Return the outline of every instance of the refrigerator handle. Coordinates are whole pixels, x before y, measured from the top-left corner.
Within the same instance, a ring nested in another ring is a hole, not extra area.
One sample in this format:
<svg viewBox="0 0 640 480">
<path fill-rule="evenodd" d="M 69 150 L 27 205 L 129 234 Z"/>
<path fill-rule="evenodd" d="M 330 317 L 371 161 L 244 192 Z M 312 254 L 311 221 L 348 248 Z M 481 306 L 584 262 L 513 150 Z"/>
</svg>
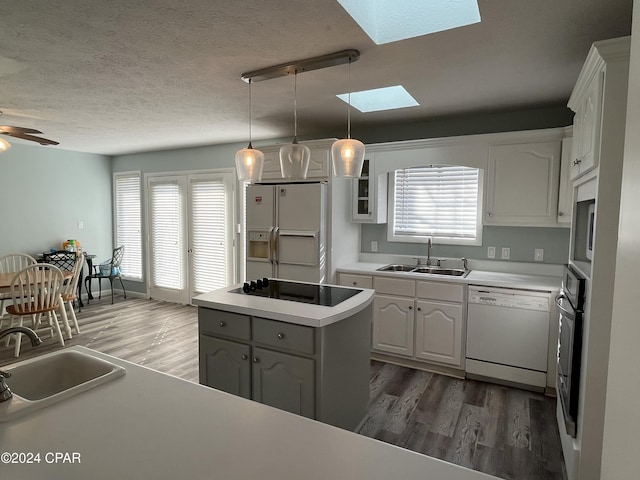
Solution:
<svg viewBox="0 0 640 480">
<path fill-rule="evenodd" d="M 271 263 L 278 263 L 279 259 L 278 250 L 279 231 L 279 227 L 271 228 L 271 239 L 270 244 L 271 248 L 270 253 L 270 259 Z"/>
</svg>

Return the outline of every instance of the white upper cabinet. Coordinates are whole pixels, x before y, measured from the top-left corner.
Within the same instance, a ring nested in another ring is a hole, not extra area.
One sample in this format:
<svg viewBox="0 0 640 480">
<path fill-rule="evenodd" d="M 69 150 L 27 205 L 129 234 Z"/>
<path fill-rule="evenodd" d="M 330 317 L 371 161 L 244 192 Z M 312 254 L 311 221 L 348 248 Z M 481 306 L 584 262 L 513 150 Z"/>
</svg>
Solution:
<svg viewBox="0 0 640 480">
<path fill-rule="evenodd" d="M 489 159 L 486 189 L 486 203 L 484 223 L 490 225 L 547 226 L 557 226 L 558 189 L 559 185 L 561 140 L 549 142 L 516 144 L 508 145 L 493 145 L 489 147 Z"/>
<path fill-rule="evenodd" d="M 310 160 L 307 179 L 322 180 L 328 179 L 330 175 L 330 151 L 333 140 L 323 140 L 319 141 L 301 142 L 310 148 Z M 263 147 L 256 147 L 264 153 L 265 159 L 262 180 L 269 182 L 270 180 L 279 181 L 283 179 L 281 171 L 279 156 L 280 145 L 272 145 Z"/>
<path fill-rule="evenodd" d="M 598 166 L 599 160 L 598 148 L 600 143 L 600 134 L 603 76 L 603 72 L 597 72 L 591 79 L 581 98 L 577 99 L 574 120 L 574 133 L 571 176 L 572 180 L 584 174 Z"/>
<path fill-rule="evenodd" d="M 573 138 L 566 138 L 562 140 L 562 147 L 559 185 L 558 202 L 557 223 L 570 227 L 571 223 L 573 204 L 572 200 L 573 188 L 572 174 L 571 176 L 573 157 L 572 152 Z"/>
<path fill-rule="evenodd" d="M 352 218 L 354 222 L 363 223 L 386 223 L 387 219 L 387 174 L 377 175 L 375 171 L 375 161 L 373 155 L 369 154 L 365 159 L 361 176 L 353 181 L 352 212 Z"/>
</svg>

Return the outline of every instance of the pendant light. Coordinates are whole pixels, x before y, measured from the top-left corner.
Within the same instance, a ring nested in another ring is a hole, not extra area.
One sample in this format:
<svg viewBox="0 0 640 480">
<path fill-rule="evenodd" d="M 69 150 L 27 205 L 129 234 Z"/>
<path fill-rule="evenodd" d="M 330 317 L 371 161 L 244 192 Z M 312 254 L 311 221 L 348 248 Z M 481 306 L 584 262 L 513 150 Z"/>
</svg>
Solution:
<svg viewBox="0 0 640 480">
<path fill-rule="evenodd" d="M 279 154 L 282 177 L 290 179 L 306 179 L 310 160 L 310 149 L 305 145 L 298 144 L 297 136 L 297 69 L 294 73 L 294 136 L 292 144 L 283 145 L 280 149 Z"/>
<path fill-rule="evenodd" d="M 1 138 L 0 139 L 0 153 L 2 153 L 6 151 L 10 148 L 11 148 L 11 144 L 5 140 Z"/>
<path fill-rule="evenodd" d="M 251 114 L 251 78 L 248 82 L 249 86 L 249 143 L 247 147 L 238 151 L 235 156 L 235 160 L 238 178 L 240 181 L 259 182 L 262 176 L 264 164 L 264 153 L 252 147 Z"/>
<path fill-rule="evenodd" d="M 350 84 L 351 78 L 351 58 L 349 58 L 348 75 L 348 79 L 349 87 L 347 109 L 348 123 L 348 133 L 347 138 L 338 140 L 333 143 L 331 151 L 333 168 L 335 176 L 340 177 L 360 177 L 364 162 L 365 148 L 364 144 L 358 140 L 351 138 L 350 125 L 350 118 L 351 104 L 350 106 L 351 90 Z"/>
</svg>

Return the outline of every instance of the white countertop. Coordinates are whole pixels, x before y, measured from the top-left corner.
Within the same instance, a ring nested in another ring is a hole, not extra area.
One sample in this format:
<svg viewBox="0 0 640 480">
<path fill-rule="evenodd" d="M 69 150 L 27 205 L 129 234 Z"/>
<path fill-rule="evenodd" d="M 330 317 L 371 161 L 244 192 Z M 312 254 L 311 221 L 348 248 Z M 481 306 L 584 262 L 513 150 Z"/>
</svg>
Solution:
<svg viewBox="0 0 640 480">
<path fill-rule="evenodd" d="M 231 291 L 242 287 L 242 283 L 231 287 L 227 287 L 193 297 L 192 303 L 199 306 L 266 318 L 313 327 L 322 327 L 347 318 L 367 307 L 373 301 L 374 289 L 357 289 L 361 292 L 335 306 L 331 307 L 235 293 Z"/>
<path fill-rule="evenodd" d="M 388 263 L 380 263 L 358 262 L 353 264 L 342 266 L 337 269 L 337 273 L 343 273 L 409 278 L 416 280 L 424 280 L 487 286 L 496 286 L 506 288 L 516 288 L 552 292 L 560 289 L 562 280 L 561 276 L 537 275 L 503 272 L 497 272 L 472 269 L 468 275 L 464 277 L 403 272 L 390 272 L 376 271 Z"/>
<path fill-rule="evenodd" d="M 350 479 L 387 480 L 395 478 L 429 480 L 488 480 L 494 477 L 441 461 L 264 405 L 192 383 L 81 347 L 70 349 L 89 353 L 122 366 L 127 370 L 125 376 L 25 417 L 0 425 L 0 452 L 40 453 L 42 460 L 39 464 L 1 464 L 2 478 L 26 480 L 59 480 L 168 479 L 274 480 L 303 479 L 333 480 Z M 81 463 L 67 464 L 45 462 L 47 452 L 79 453 Z"/>
</svg>

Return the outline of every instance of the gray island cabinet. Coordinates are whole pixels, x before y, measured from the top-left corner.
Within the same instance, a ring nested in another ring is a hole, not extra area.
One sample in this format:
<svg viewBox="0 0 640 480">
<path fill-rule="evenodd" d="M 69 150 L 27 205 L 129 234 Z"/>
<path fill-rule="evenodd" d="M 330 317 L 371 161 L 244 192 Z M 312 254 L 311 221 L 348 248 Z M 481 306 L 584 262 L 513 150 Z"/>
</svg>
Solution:
<svg viewBox="0 0 640 480">
<path fill-rule="evenodd" d="M 193 302 L 198 305 L 199 345 L 199 379 L 200 383 L 229 393 L 349 430 L 354 430 L 364 418 L 369 396 L 369 359 L 373 290 L 362 290 L 356 295 L 332 307 L 232 293 L 233 288 L 227 288 L 195 297 Z"/>
</svg>

